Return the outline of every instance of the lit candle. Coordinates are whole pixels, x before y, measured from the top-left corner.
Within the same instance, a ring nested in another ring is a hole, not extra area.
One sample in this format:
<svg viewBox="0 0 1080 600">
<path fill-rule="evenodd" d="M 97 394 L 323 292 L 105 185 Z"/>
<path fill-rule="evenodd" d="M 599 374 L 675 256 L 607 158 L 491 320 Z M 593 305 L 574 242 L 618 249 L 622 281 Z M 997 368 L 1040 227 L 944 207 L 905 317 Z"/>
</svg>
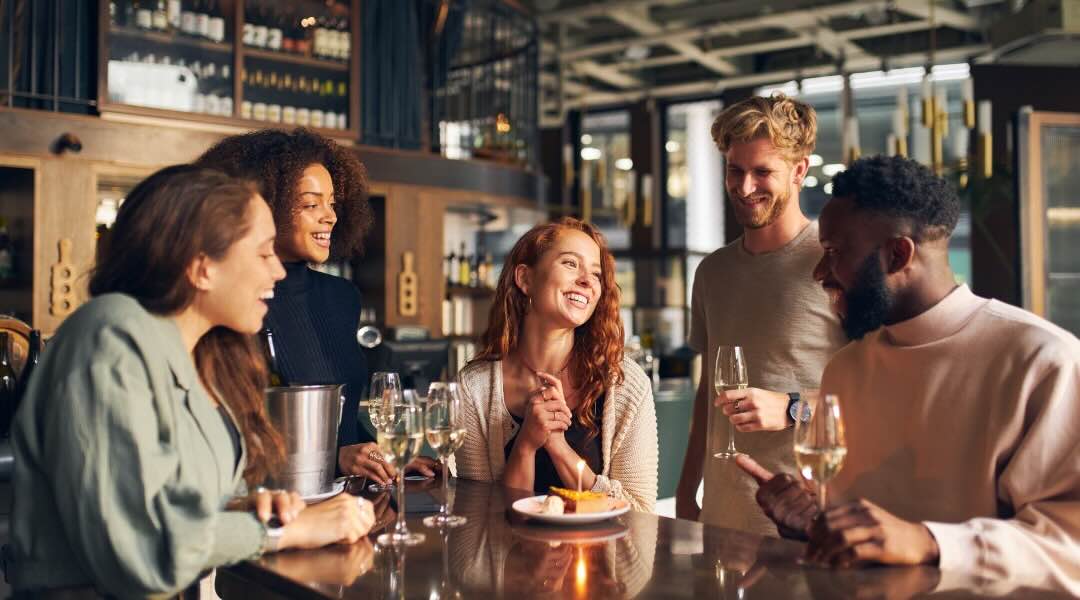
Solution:
<svg viewBox="0 0 1080 600">
<path fill-rule="evenodd" d="M 576 465 L 577 473 L 578 476 L 577 481 L 577 488 L 578 492 L 582 492 L 582 474 L 585 467 L 585 463 L 583 460 L 579 460 Z"/>
</svg>

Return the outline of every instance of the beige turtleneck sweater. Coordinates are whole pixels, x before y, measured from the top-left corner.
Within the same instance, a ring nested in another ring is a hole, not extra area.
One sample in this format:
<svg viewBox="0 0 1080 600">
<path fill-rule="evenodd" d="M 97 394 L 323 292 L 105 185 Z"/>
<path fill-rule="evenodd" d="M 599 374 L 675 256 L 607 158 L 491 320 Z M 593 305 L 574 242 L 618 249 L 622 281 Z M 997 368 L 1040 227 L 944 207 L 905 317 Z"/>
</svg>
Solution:
<svg viewBox="0 0 1080 600">
<path fill-rule="evenodd" d="M 1080 343 L 1075 336 L 1027 311 L 976 296 L 962 285 L 925 313 L 892 326 L 884 327 L 840 350 L 823 371 L 822 392 L 839 394 L 849 451 L 844 466 L 830 486 L 831 504 L 863 497 L 906 520 L 925 522 L 940 546 L 940 567 L 945 571 L 1060 588 L 1080 595 Z"/>
</svg>

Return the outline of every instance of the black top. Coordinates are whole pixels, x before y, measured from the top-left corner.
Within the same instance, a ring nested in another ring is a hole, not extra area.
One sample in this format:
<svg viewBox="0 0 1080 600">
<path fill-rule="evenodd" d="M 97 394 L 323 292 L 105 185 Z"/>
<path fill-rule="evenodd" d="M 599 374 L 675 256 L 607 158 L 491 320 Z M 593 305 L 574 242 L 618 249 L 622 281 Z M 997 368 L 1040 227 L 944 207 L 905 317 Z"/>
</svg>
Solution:
<svg viewBox="0 0 1080 600">
<path fill-rule="evenodd" d="M 231 440 L 234 452 L 234 468 L 239 465 L 242 450 L 240 432 L 231 418 L 223 405 L 219 405 L 218 410 L 223 420 Z"/>
<path fill-rule="evenodd" d="M 265 324 L 273 333 L 279 370 L 289 385 L 345 384 L 346 401 L 339 430 L 339 447 L 375 440 L 357 421 L 359 398 L 367 384 L 368 366 L 356 339 L 361 305 L 360 293 L 350 281 L 309 269 L 306 263 L 285 263 L 286 277 L 275 285 L 274 298 L 269 301 Z"/>
<path fill-rule="evenodd" d="M 577 418 L 572 419 L 571 426 L 564 434 L 568 443 L 581 457 L 594 473 L 601 473 L 603 468 L 603 460 L 601 442 L 601 418 L 603 413 L 604 397 L 602 394 L 594 405 L 595 422 L 597 426 L 597 435 L 586 441 L 587 432 Z M 577 480 L 566 482 L 562 481 L 546 449 L 540 448 L 535 455 L 534 492 L 538 494 L 548 494 L 551 486 L 576 489 Z M 508 459 L 520 430 L 510 439 L 504 448 L 504 454 Z M 516 415 L 511 415 L 520 428 L 524 419 Z"/>
</svg>

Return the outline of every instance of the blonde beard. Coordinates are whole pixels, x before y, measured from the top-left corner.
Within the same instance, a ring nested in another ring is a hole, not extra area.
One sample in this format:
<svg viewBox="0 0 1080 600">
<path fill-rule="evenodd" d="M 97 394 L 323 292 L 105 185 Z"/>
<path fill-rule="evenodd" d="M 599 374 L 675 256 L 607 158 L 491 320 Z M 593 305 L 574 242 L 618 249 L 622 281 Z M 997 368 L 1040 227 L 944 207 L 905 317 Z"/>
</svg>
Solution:
<svg viewBox="0 0 1080 600">
<path fill-rule="evenodd" d="M 782 195 L 770 196 L 770 203 L 764 210 L 756 211 L 750 215 L 748 219 L 741 216 L 739 210 L 735 211 L 736 219 L 742 227 L 750 229 L 760 229 L 768 226 L 777 221 L 786 208 L 791 198 L 791 194 L 789 192 Z M 737 203 L 742 200 L 736 200 Z M 758 215 L 763 215 L 758 218 Z"/>
</svg>

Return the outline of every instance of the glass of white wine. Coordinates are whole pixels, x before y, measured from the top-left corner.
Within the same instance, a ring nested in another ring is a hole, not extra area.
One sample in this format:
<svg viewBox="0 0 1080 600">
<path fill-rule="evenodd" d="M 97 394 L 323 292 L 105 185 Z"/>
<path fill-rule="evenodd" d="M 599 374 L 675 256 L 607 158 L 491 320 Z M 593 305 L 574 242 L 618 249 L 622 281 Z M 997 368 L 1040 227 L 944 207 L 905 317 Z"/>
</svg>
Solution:
<svg viewBox="0 0 1080 600">
<path fill-rule="evenodd" d="M 826 491 L 828 481 L 832 479 L 841 468 L 847 453 L 841 410 L 837 395 L 817 393 L 802 394 L 797 408 L 794 436 L 794 448 L 796 464 L 804 478 L 817 483 L 819 508 L 824 513 L 827 504 Z"/>
<path fill-rule="evenodd" d="M 720 345 L 717 350 L 713 383 L 715 393 L 719 396 L 722 392 L 739 389 L 744 389 L 748 387 L 748 370 L 743 347 Z M 714 449 L 714 457 L 724 459 L 733 459 L 739 454 L 735 446 L 735 428 L 728 417 L 710 401 L 709 435 L 709 445 L 715 444 L 716 436 L 719 430 L 718 421 L 722 420 L 727 425 L 727 447 L 723 449 Z"/>
<path fill-rule="evenodd" d="M 455 527 L 463 524 L 468 520 L 464 517 L 450 514 L 450 495 L 448 465 L 449 459 L 463 443 L 466 433 L 462 420 L 462 402 L 456 383 L 447 383 L 435 382 L 430 385 L 425 412 L 425 430 L 428 443 L 436 453 L 442 466 L 442 483 L 443 501 L 438 515 L 426 517 L 423 522 L 427 527 Z"/>
<path fill-rule="evenodd" d="M 403 394 L 400 377 L 397 372 L 377 372 L 373 374 L 369 389 L 367 406 L 369 419 L 377 435 L 382 425 L 383 407 L 400 402 Z M 382 485 L 373 482 L 367 489 L 372 492 L 381 492 L 393 490 L 392 484 Z"/>
<path fill-rule="evenodd" d="M 422 449 L 424 438 L 423 409 L 415 400 L 414 395 L 398 395 L 398 401 L 394 403 L 384 402 L 380 409 L 380 426 L 377 431 L 378 448 L 385 460 L 396 468 L 399 473 L 397 489 L 397 520 L 393 531 L 379 536 L 376 541 L 382 545 L 413 545 L 422 543 L 426 536 L 408 531 L 405 520 L 406 513 L 404 491 L 405 479 L 401 474 L 406 466 Z"/>
</svg>

